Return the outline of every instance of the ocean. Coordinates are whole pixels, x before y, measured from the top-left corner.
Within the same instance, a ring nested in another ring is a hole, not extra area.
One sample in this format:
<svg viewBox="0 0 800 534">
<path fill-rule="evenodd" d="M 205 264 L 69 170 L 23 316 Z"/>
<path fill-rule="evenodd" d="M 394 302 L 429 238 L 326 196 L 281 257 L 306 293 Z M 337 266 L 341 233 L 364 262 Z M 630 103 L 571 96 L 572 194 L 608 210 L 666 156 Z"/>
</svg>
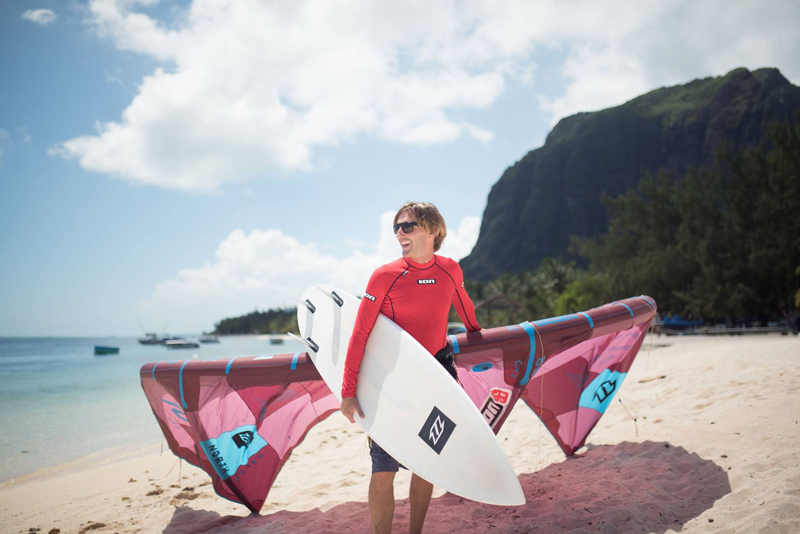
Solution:
<svg viewBox="0 0 800 534">
<path fill-rule="evenodd" d="M 160 443 L 161 432 L 140 385 L 139 369 L 146 362 L 225 358 L 290 353 L 305 349 L 299 342 L 288 340 L 283 345 L 273 345 L 266 339 L 255 336 L 220 337 L 220 344 L 202 344 L 200 348 L 171 350 L 162 345 L 140 345 L 136 338 L 0 338 L 0 478 L 0 483 L 88 456 L 119 454 Z M 121 348 L 118 355 L 94 356 L 94 345 L 109 345 Z"/>
</svg>

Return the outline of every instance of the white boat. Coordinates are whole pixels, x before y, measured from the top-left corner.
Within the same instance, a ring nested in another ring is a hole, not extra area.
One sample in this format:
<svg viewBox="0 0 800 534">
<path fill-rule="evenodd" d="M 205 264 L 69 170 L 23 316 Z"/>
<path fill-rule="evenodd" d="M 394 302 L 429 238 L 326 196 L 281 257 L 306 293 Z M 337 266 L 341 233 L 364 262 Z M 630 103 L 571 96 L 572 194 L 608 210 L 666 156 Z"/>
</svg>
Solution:
<svg viewBox="0 0 800 534">
<path fill-rule="evenodd" d="M 163 340 L 157 334 L 153 333 L 146 333 L 145 337 L 137 339 L 139 343 L 145 345 L 156 345 L 163 344 Z"/>
<path fill-rule="evenodd" d="M 175 339 L 164 342 L 168 349 L 177 349 L 198 348 L 200 347 L 199 343 L 182 339 Z"/>
</svg>

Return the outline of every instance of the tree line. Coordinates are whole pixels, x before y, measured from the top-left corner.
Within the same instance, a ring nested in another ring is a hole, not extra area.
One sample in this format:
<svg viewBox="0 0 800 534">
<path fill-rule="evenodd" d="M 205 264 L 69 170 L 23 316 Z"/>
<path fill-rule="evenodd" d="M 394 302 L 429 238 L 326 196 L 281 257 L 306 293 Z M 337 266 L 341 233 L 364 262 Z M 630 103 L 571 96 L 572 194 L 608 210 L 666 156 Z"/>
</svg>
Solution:
<svg viewBox="0 0 800 534">
<path fill-rule="evenodd" d="M 215 334 L 220 335 L 255 334 L 282 333 L 299 331 L 296 318 L 296 308 L 288 309 L 270 309 L 266 311 L 254 311 L 248 314 L 237 317 L 223 319 L 215 324 Z"/>
<path fill-rule="evenodd" d="M 637 189 L 613 198 L 603 198 L 609 217 L 608 232 L 593 238 L 572 237 L 570 250 L 586 268 L 578 268 L 578 262 L 548 259 L 536 270 L 517 275 L 504 275 L 488 283 L 469 281 L 466 287 L 479 306 L 479 320 L 493 326 L 575 312 L 634 295 L 647 294 L 656 299 L 661 313 L 677 314 L 719 322 L 790 320 L 800 309 L 800 128 L 789 121 L 772 125 L 768 143 L 734 151 L 722 145 L 713 168 L 691 169 L 677 179 L 667 172 L 645 173 Z M 500 294 L 507 298 L 494 306 L 491 299 Z"/>
</svg>

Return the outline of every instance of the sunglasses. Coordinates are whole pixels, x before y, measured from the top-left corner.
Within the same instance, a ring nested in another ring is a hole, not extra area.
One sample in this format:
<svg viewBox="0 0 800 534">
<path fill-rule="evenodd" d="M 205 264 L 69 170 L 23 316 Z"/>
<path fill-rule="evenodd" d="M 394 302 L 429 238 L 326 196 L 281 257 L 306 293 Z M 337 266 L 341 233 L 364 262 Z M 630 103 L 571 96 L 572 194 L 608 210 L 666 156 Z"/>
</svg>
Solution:
<svg viewBox="0 0 800 534">
<path fill-rule="evenodd" d="M 402 223 L 398 223 L 393 225 L 393 230 L 396 235 L 401 227 L 403 231 L 406 235 L 407 234 L 412 232 L 415 226 L 419 226 L 419 222 L 406 222 Z"/>
</svg>

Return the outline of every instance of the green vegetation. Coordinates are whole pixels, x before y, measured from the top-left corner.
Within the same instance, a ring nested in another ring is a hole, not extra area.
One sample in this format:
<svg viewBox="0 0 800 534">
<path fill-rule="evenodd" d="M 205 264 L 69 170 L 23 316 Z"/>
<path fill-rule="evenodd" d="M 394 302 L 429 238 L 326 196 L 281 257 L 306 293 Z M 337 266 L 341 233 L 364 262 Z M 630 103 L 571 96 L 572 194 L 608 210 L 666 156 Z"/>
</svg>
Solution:
<svg viewBox="0 0 800 534">
<path fill-rule="evenodd" d="M 748 73 L 747 69 L 740 68 L 732 71 L 723 76 L 695 80 L 686 84 L 672 87 L 658 89 L 633 99 L 628 106 L 643 116 L 661 118 L 663 126 L 670 127 L 678 123 L 695 122 L 703 119 L 697 110 L 710 105 L 720 89 L 726 84 L 743 75 Z M 759 71 L 754 71 L 752 76 L 757 77 Z M 748 102 L 744 99 L 739 100 L 738 104 Z"/>
<path fill-rule="evenodd" d="M 638 188 L 614 198 L 604 198 L 610 221 L 607 233 L 594 238 L 573 237 L 571 251 L 589 259 L 589 271 L 578 270 L 573 263 L 548 260 L 538 270 L 516 276 L 504 275 L 487 284 L 469 282 L 467 287 L 474 300 L 479 303 L 499 294 L 505 295 L 505 309 L 490 311 L 483 316 L 486 327 L 574 312 L 627 296 L 647 294 L 655 298 L 661 312 L 687 314 L 710 320 L 734 321 L 786 319 L 800 307 L 800 128 L 787 121 L 770 127 L 770 142 L 734 153 L 723 147 L 713 168 L 691 169 L 677 181 L 666 172 L 644 175 Z"/>
<path fill-rule="evenodd" d="M 770 81 L 770 76 L 781 75 L 774 69 L 761 69 L 750 72 L 744 68 L 737 68 L 722 76 L 694 80 L 686 84 L 656 89 L 635 98 L 621 105 L 594 112 L 582 112 L 561 120 L 548 138 L 548 143 L 573 143 L 589 131 L 601 131 L 607 129 L 608 121 L 634 120 L 638 117 L 659 119 L 662 128 L 670 129 L 679 124 L 692 124 L 709 120 L 706 114 L 700 111 L 709 107 L 721 88 L 728 84 L 735 83 L 738 78 L 752 76 L 763 84 Z M 738 98 L 730 103 L 737 108 L 737 114 L 750 104 L 746 98 Z M 730 113 L 731 109 L 727 107 L 719 112 Z"/>
<path fill-rule="evenodd" d="M 565 262 L 561 259 L 546 259 L 538 270 L 512 276 L 505 274 L 488 283 L 484 284 L 478 281 L 468 280 L 465 285 L 467 291 L 477 306 L 476 312 L 479 323 L 485 327 L 513 324 L 534 318 L 542 318 L 561 314 L 560 310 L 565 309 L 567 290 L 571 285 L 587 278 L 587 273 L 577 269 L 574 262 Z M 586 300 L 580 300 L 577 305 L 583 305 Z M 459 321 L 455 314 L 451 320 Z M 498 299 L 497 295 L 503 295 L 504 299 Z M 597 300 L 596 304 L 603 303 Z"/>
<path fill-rule="evenodd" d="M 289 309 L 270 309 L 266 311 L 255 311 L 242 316 L 231 318 L 226 318 L 215 324 L 215 335 L 259 334 L 297 332 L 296 308 Z"/>
</svg>

